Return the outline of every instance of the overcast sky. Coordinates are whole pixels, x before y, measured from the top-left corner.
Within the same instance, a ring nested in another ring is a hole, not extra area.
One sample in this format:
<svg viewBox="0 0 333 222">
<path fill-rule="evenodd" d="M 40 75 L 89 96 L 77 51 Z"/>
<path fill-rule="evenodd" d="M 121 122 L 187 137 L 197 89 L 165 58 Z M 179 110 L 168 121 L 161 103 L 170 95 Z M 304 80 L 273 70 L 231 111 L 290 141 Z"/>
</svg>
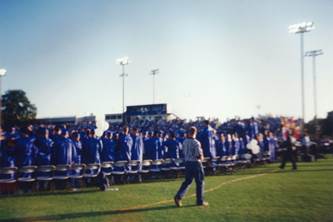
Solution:
<svg viewBox="0 0 333 222">
<path fill-rule="evenodd" d="M 315 30 L 305 35 L 305 50 L 323 49 L 325 54 L 317 58 L 319 117 L 325 117 L 327 112 L 333 110 L 332 88 L 333 84 L 333 25 L 333 1 L 329 0 L 228 0 L 194 0 L 190 1 L 176 0 L 139 0 L 135 1 L 89 0 L 0 0 L 0 66 L 9 70 L 2 82 L 3 90 L 14 89 L 22 89 L 26 91 L 29 98 L 38 108 L 38 117 L 115 113 L 122 111 L 121 68 L 114 62 L 118 57 L 129 56 L 132 63 L 125 68 L 129 76 L 126 80 L 126 105 L 152 104 L 152 77 L 148 74 L 152 68 L 159 68 L 160 72 L 156 79 L 158 102 L 167 103 L 170 111 L 184 118 L 193 118 L 198 116 L 226 118 L 235 116 L 248 117 L 262 113 L 266 113 L 301 116 L 300 91 L 300 36 L 288 33 L 288 25 L 305 21 L 313 21 L 316 26 Z M 311 60 L 307 57 L 305 61 L 306 89 L 306 115 L 308 119 L 314 116 L 313 108 Z"/>
</svg>

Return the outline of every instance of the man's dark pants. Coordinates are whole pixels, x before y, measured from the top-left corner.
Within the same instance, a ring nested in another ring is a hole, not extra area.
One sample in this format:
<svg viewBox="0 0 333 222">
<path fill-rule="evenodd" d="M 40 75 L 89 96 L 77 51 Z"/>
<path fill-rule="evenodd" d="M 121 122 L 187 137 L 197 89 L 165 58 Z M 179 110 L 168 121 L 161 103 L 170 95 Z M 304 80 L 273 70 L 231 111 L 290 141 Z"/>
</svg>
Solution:
<svg viewBox="0 0 333 222">
<path fill-rule="evenodd" d="M 185 179 L 176 195 L 177 200 L 178 199 L 182 199 L 185 195 L 189 188 L 194 178 L 196 183 L 196 190 L 197 204 L 201 204 L 203 203 L 204 193 L 204 172 L 203 167 L 201 162 L 197 161 L 186 162 L 185 165 Z"/>
<path fill-rule="evenodd" d="M 296 154 L 291 151 L 284 151 L 284 153 L 282 155 L 282 159 L 280 167 L 282 169 L 284 169 L 285 165 L 288 160 L 292 163 L 292 167 L 295 171 L 297 169 L 296 160 Z"/>
</svg>

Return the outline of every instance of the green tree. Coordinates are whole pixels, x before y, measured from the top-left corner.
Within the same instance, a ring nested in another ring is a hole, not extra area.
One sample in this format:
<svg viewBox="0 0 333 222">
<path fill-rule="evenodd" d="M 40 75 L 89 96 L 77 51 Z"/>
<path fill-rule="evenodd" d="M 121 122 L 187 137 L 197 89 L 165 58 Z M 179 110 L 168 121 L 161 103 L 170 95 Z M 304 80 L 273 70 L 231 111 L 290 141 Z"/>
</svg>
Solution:
<svg viewBox="0 0 333 222">
<path fill-rule="evenodd" d="M 2 118 L 3 126 L 6 127 L 17 125 L 19 126 L 28 122 L 34 119 L 35 119 L 37 113 L 37 109 L 35 105 L 31 104 L 24 91 L 22 90 L 8 90 L 2 97 Z"/>
</svg>

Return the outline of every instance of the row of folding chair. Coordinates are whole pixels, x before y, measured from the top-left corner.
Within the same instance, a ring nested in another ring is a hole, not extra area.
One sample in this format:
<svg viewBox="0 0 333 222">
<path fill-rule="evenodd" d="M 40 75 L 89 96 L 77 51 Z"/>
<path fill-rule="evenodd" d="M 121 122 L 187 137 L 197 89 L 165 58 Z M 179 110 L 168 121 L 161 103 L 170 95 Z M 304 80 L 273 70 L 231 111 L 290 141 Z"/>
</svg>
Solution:
<svg viewBox="0 0 333 222">
<path fill-rule="evenodd" d="M 18 182 L 24 182 L 28 183 L 38 181 L 66 180 L 71 178 L 73 179 L 92 178 L 97 177 L 101 170 L 104 176 L 117 175 L 130 175 L 141 174 L 156 173 L 174 170 L 183 170 L 184 168 L 182 159 L 167 159 L 163 160 L 143 160 L 142 162 L 134 160 L 128 161 L 104 162 L 100 164 L 84 164 L 62 165 L 54 165 L 32 166 L 24 166 L 20 168 L 14 167 L 8 167 L 0 168 L 0 183 L 6 183 L 6 184 Z"/>
<path fill-rule="evenodd" d="M 244 154 L 240 156 L 238 155 L 226 155 L 221 157 L 217 156 L 213 158 L 204 158 L 203 162 L 203 166 L 207 174 L 211 173 L 215 174 L 216 172 L 220 171 L 223 173 L 228 173 L 236 171 L 238 169 L 244 168 L 250 166 L 251 162 L 251 155 L 249 154 Z"/>
<path fill-rule="evenodd" d="M 115 162 L 110 166 L 106 167 L 102 165 L 102 173 L 106 172 L 104 171 L 109 172 L 109 175 L 123 175 L 128 174 L 126 175 L 145 174 L 156 173 L 172 171 L 177 171 L 184 170 L 185 168 L 183 164 L 184 163 L 183 159 L 161 159 L 159 160 L 143 160 L 142 162 L 134 160 L 130 161 L 119 161 Z M 112 170 L 109 169 L 112 168 Z M 105 174 L 108 175 L 107 173 Z"/>
<path fill-rule="evenodd" d="M 147 176 L 147 178 L 167 178 L 170 176 L 174 176 L 178 177 L 185 170 L 184 161 L 183 159 L 163 159 L 159 160 L 147 160 L 139 161 L 135 160 L 129 161 L 104 162 L 100 164 L 84 164 L 62 165 L 29 166 L 25 166 L 20 168 L 14 167 L 8 167 L 0 168 L 0 184 L 12 184 L 16 182 L 20 183 L 49 182 L 53 181 L 58 182 L 64 182 L 70 179 L 76 180 L 80 180 L 84 178 L 91 179 L 96 178 L 101 172 L 104 177 L 126 176 L 129 178 L 139 175 L 141 180 L 141 176 Z M 204 158 L 203 163 L 206 173 L 219 171 L 226 172 L 233 172 L 239 167 L 245 166 L 251 163 L 251 155 L 246 154 L 242 156 L 233 155 L 213 158 Z"/>
<path fill-rule="evenodd" d="M 38 181 L 66 180 L 70 178 L 79 179 L 85 177 L 96 177 L 98 174 L 99 164 L 87 164 L 89 165 L 81 164 L 75 164 L 73 165 L 55 165 L 57 166 L 52 165 L 34 166 L 24 166 L 18 169 L 17 167 L 8 167 L 0 168 L 0 183 L 5 183 L 26 182 L 26 183 Z"/>
</svg>

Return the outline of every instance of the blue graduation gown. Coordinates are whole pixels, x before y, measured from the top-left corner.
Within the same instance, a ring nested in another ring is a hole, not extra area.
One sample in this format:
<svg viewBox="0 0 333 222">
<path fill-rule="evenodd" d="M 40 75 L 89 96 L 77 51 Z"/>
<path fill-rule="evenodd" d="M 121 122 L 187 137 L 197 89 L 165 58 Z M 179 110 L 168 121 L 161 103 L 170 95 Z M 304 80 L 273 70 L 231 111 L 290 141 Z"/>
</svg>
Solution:
<svg viewBox="0 0 333 222">
<path fill-rule="evenodd" d="M 153 160 L 161 159 L 163 156 L 162 145 L 162 141 L 161 139 L 157 137 L 149 138 L 145 145 L 145 149 L 147 153 L 147 158 Z"/>
<path fill-rule="evenodd" d="M 168 158 L 177 159 L 179 158 L 179 153 L 181 149 L 182 146 L 180 142 L 175 139 L 168 139 L 168 140 L 164 142 L 164 158 Z"/>
<path fill-rule="evenodd" d="M 54 144 L 54 156 L 53 160 L 54 164 L 59 165 L 67 165 L 72 163 L 72 156 L 73 148 L 73 144 L 71 140 L 67 138 L 59 138 L 61 139 L 57 139 L 57 140 Z"/>
<path fill-rule="evenodd" d="M 20 167 L 25 166 L 29 166 L 34 164 L 35 162 L 35 160 L 37 149 L 34 144 L 34 140 L 30 137 L 21 137 L 17 142 L 17 165 Z"/>
<path fill-rule="evenodd" d="M 140 162 L 143 158 L 144 145 L 143 140 L 141 136 L 136 136 L 131 135 L 133 143 L 131 151 L 131 159 L 134 160 L 140 160 Z"/>
<path fill-rule="evenodd" d="M 128 161 L 131 160 L 131 150 L 133 143 L 133 141 L 130 135 L 126 135 L 122 134 L 119 136 L 118 151 L 116 154 L 116 160 L 124 160 Z"/>
<path fill-rule="evenodd" d="M 82 162 L 82 142 L 80 141 L 72 141 L 73 145 L 72 159 L 73 163 L 77 164 L 81 164 Z"/>
<path fill-rule="evenodd" d="M 16 164 L 16 157 L 17 147 L 15 146 L 11 146 L 9 147 L 2 143 L 0 149 L 0 167 L 14 167 Z"/>
<path fill-rule="evenodd" d="M 116 142 L 112 139 L 104 138 L 102 139 L 103 147 L 101 155 L 101 159 L 102 161 L 103 162 L 115 161 L 115 156 Z"/>
<path fill-rule="evenodd" d="M 102 149 L 102 141 L 97 138 L 93 137 L 89 137 L 85 142 L 83 145 L 84 158 L 84 162 L 88 164 L 99 163 L 101 162 L 100 153 L 101 155 Z"/>
<path fill-rule="evenodd" d="M 201 143 L 203 149 L 203 153 L 205 157 L 213 157 L 213 159 L 216 155 L 216 149 L 215 145 L 214 134 L 211 128 L 210 127 L 206 127 L 200 134 L 198 138 Z"/>
<path fill-rule="evenodd" d="M 51 154 L 52 156 L 54 142 L 51 139 L 43 137 L 37 137 L 37 138 L 35 142 L 35 146 L 37 147 L 37 151 L 36 164 L 39 165 L 50 165 L 51 163 Z"/>
</svg>

